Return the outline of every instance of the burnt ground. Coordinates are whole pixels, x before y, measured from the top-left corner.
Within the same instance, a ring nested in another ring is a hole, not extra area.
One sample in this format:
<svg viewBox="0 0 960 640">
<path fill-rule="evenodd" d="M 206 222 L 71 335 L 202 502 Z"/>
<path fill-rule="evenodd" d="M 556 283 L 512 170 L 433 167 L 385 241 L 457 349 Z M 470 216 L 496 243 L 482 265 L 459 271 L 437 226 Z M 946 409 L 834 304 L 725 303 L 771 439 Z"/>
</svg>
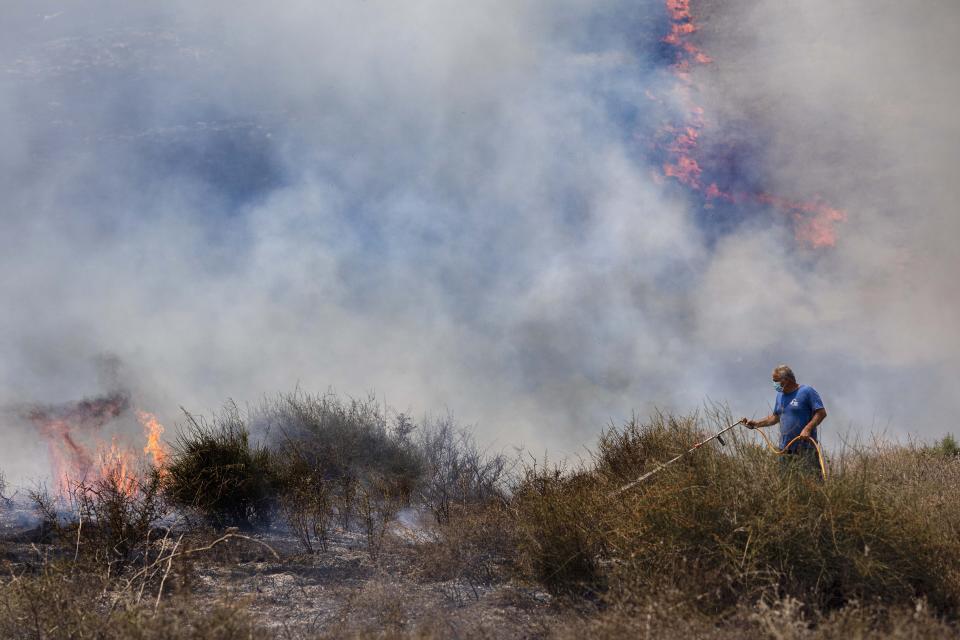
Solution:
<svg viewBox="0 0 960 640">
<path fill-rule="evenodd" d="M 452 637 L 536 637 L 545 634 L 548 620 L 556 615 L 548 593 L 507 580 L 479 584 L 464 578 L 437 580 L 425 576 L 421 547 L 425 542 L 398 526 L 390 533 L 376 559 L 366 551 L 362 533 L 340 531 L 333 536 L 326 551 L 304 554 L 293 537 L 277 533 L 257 535 L 280 554 L 279 562 L 263 552 L 249 561 L 204 564 L 197 568 L 199 584 L 195 589 L 199 604 L 225 598 L 242 600 L 261 625 L 280 635 L 365 635 L 385 630 L 401 631 L 422 628 L 426 632 Z"/>
<path fill-rule="evenodd" d="M 431 533 L 417 522 L 421 517 L 392 522 L 377 554 L 369 553 L 363 532 L 339 529 L 332 533 L 326 550 L 306 554 L 294 535 L 279 529 L 243 535 L 181 563 L 179 581 L 171 580 L 170 590 L 186 594 L 199 611 L 225 604 L 236 605 L 250 613 L 266 637 L 297 638 L 390 636 L 531 638 L 547 636 L 564 611 L 549 595 L 535 586 L 523 584 L 504 574 L 479 580 L 459 575 L 436 575 Z M 0 538 L 3 542 L 3 558 L 10 567 L 35 564 L 58 553 L 54 545 L 41 534 L 34 515 L 24 505 L 6 506 L 0 516 Z"/>
</svg>

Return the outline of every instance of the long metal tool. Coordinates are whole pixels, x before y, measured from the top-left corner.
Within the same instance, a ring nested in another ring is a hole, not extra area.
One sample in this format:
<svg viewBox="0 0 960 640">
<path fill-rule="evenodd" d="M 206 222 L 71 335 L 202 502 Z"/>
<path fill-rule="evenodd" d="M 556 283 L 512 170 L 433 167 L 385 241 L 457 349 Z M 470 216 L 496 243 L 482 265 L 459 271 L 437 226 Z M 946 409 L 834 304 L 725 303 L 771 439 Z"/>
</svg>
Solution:
<svg viewBox="0 0 960 640">
<path fill-rule="evenodd" d="M 724 445 L 721 435 L 744 423 L 745 425 L 746 419 L 742 419 L 730 425 L 703 441 L 696 444 L 688 450 L 678 455 L 672 459 L 664 463 L 660 464 L 654 469 L 646 473 L 635 480 L 623 486 L 614 492 L 612 495 L 618 495 L 638 485 L 683 457 L 698 449 L 705 444 L 715 439 L 719 440 Z"/>
</svg>

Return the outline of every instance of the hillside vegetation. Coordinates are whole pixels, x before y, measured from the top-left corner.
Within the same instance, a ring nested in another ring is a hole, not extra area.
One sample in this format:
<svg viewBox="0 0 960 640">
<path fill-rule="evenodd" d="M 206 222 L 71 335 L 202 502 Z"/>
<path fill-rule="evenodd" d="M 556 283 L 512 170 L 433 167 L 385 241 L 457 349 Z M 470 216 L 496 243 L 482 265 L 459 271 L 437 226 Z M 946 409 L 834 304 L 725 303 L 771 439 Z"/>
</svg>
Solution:
<svg viewBox="0 0 960 640">
<path fill-rule="evenodd" d="M 617 488 L 702 438 L 705 425 L 695 418 L 658 417 L 644 425 L 634 421 L 601 434 L 592 462 L 569 472 L 547 468 L 530 469 L 513 492 L 512 507 L 520 545 L 516 558 L 526 575 L 554 591 L 631 609 L 670 602 L 693 617 L 704 616 L 717 622 L 757 606 L 786 608 L 809 623 L 857 610 L 880 629 L 903 611 L 930 611 L 947 619 L 956 618 L 960 597 L 960 458 L 937 448 L 887 446 L 849 447 L 829 461 L 829 479 L 824 483 L 803 474 L 782 474 L 777 460 L 745 430 L 731 438 L 726 448 L 703 448 L 632 490 L 617 494 Z"/>
<path fill-rule="evenodd" d="M 721 427 L 726 415 L 658 416 L 604 429 L 586 461 L 567 466 L 485 452 L 450 418 L 414 422 L 403 413 L 389 418 L 376 402 L 296 393 L 272 398 L 243 413 L 234 404 L 206 420 L 187 416 L 166 467 L 146 475 L 135 487 L 115 485 L 109 477 L 78 484 L 66 504 L 38 491 L 33 496 L 43 522 L 29 540 L 7 536 L 0 599 L 0 637 L 64 638 L 429 637 L 700 637 L 733 638 L 960 637 L 960 457 L 945 438 L 934 446 L 849 446 L 829 458 L 827 482 L 782 468 L 747 430 L 732 433 L 725 447 L 708 445 L 627 492 L 618 489 Z M 289 574 L 310 597 L 296 603 L 293 590 L 281 597 L 262 587 L 268 576 Z M 257 586 L 242 599 L 233 595 L 243 575 Z M 420 515 L 414 530 L 397 526 L 400 513 Z"/>
</svg>

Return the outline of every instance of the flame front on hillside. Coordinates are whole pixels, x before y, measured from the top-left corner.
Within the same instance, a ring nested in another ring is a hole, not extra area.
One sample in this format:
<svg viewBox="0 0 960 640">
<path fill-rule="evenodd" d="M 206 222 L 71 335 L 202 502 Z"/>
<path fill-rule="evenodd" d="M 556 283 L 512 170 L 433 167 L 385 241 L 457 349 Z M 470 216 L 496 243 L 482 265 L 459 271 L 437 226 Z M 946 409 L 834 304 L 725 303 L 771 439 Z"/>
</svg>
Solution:
<svg viewBox="0 0 960 640">
<path fill-rule="evenodd" d="M 793 224 L 795 237 L 801 243 L 812 248 L 833 246 L 836 241 L 836 224 L 846 220 L 845 212 L 818 199 L 803 201 L 761 191 L 738 191 L 704 179 L 704 175 L 709 159 L 702 158 L 698 145 L 702 133 L 707 127 L 705 111 L 695 100 L 697 89 L 690 74 L 696 66 L 709 64 L 713 61 L 690 39 L 698 29 L 691 8 L 691 0 L 665 0 L 671 31 L 661 40 L 675 49 L 674 61 L 671 67 L 676 81 L 673 92 L 684 114 L 681 123 L 665 125 L 661 128 L 658 147 L 667 154 L 662 166 L 662 174 L 703 195 L 705 205 L 709 206 L 713 200 L 733 204 L 752 203 L 771 207 L 787 215 Z"/>
</svg>

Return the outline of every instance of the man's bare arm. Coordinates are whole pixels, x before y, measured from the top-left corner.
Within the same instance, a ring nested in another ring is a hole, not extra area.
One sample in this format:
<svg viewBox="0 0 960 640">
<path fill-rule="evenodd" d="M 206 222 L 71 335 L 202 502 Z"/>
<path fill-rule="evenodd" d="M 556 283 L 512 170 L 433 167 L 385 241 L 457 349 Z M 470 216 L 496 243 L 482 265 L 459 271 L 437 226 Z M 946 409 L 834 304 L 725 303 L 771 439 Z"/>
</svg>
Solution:
<svg viewBox="0 0 960 640">
<path fill-rule="evenodd" d="M 750 420 L 744 417 L 745 424 L 748 428 L 752 429 L 760 427 L 766 427 L 778 424 L 780 419 L 778 414 L 770 414 L 770 415 L 760 420 Z"/>
<path fill-rule="evenodd" d="M 815 411 L 811 419 L 805 427 L 801 431 L 800 435 L 806 437 L 810 437 L 813 431 L 826 417 L 826 410 L 822 408 Z"/>
</svg>

